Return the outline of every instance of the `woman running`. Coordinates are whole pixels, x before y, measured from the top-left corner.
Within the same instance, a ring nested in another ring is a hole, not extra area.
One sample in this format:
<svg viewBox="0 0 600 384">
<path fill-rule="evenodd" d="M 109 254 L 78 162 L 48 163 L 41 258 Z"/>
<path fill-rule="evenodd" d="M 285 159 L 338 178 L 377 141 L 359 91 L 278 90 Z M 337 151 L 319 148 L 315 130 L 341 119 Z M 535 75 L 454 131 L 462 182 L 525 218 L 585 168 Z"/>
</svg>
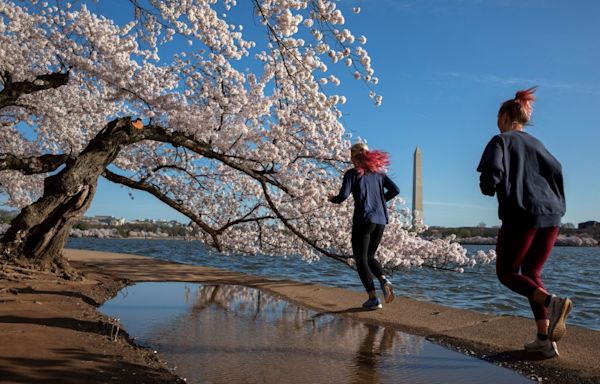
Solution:
<svg viewBox="0 0 600 384">
<path fill-rule="evenodd" d="M 375 309 L 383 307 L 377 297 L 373 280 L 373 275 L 379 280 L 385 302 L 390 303 L 394 298 L 392 284 L 386 278 L 379 262 L 374 258 L 383 234 L 385 226 L 388 222 L 388 216 L 385 203 L 399 194 L 399 189 L 383 171 L 389 164 L 389 154 L 379 151 L 370 151 L 365 143 L 357 143 L 351 147 L 351 160 L 354 167 L 346 172 L 344 176 L 342 186 L 338 195 L 330 195 L 328 200 L 339 205 L 352 193 L 354 200 L 354 210 L 352 232 L 352 248 L 357 270 L 362 283 L 366 290 L 369 298 L 362 306 L 366 309 Z"/>
<path fill-rule="evenodd" d="M 497 254 L 496 269 L 500 282 L 512 290 L 528 298 L 537 326 L 537 336 L 535 340 L 525 344 L 525 351 L 539 352 L 546 357 L 558 356 L 556 342 L 563 337 L 566 331 L 565 321 L 572 306 L 571 300 L 549 294 L 542 283 L 541 274 L 544 265 L 550 254 L 558 233 L 560 221 L 565 212 L 565 203 L 561 165 L 550 153 L 541 142 L 523 130 L 531 118 L 535 87 L 517 92 L 515 98 L 505 101 L 499 109 L 497 124 L 501 133 L 493 137 L 486 147 L 477 170 L 480 174 L 480 187 L 483 194 L 491 196 L 496 194 L 499 206 L 498 212 L 502 225 L 498 234 L 496 250 Z"/>
</svg>

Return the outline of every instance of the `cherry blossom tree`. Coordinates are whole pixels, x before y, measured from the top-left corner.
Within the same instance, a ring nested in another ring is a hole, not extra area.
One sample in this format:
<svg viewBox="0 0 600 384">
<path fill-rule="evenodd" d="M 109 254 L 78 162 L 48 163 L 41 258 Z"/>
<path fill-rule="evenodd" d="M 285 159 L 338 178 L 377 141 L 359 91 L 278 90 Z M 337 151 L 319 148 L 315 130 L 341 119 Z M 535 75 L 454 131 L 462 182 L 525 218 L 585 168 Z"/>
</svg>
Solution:
<svg viewBox="0 0 600 384">
<path fill-rule="evenodd" d="M 374 91 L 378 82 L 365 45 L 367 40 L 345 28 L 345 17 L 332 0 L 250 0 L 242 6 L 235 0 L 190 0 L 186 1 L 130 0 L 127 4 L 132 20 L 119 24 L 83 3 L 56 5 L 34 1 L 15 2 L 0 0 L 0 191 L 9 196 L 8 204 L 22 209 L 0 241 L 1 259 L 42 270 L 70 271 L 61 253 L 74 219 L 81 217 L 92 201 L 99 176 L 129 188 L 145 191 L 193 220 L 204 242 L 220 251 L 253 254 L 300 255 L 308 261 L 324 256 L 348 263 L 351 258 L 349 235 L 351 204 L 335 206 L 328 203 L 327 194 L 337 189 L 341 173 L 347 168 L 350 139 L 340 122 L 345 96 L 336 93 L 341 81 L 328 66 L 363 81 L 374 104 L 379 105 L 383 99 Z M 427 241 L 408 229 L 406 212 L 397 201 L 391 208 L 391 219 L 378 256 L 388 268 L 429 265 L 458 267 L 474 265 L 477 260 L 489 261 L 493 254 L 466 255 L 466 251 L 451 239 Z M 227 20 L 246 20 L 247 27 L 262 30 L 263 41 L 246 40 L 243 25 Z"/>
</svg>

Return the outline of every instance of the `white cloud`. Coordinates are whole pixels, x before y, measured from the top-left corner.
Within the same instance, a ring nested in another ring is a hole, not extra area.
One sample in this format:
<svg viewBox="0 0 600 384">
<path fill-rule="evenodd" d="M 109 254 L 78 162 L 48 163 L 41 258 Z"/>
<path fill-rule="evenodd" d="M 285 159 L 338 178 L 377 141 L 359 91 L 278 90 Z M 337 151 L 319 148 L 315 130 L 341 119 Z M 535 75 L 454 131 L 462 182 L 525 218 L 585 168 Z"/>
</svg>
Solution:
<svg viewBox="0 0 600 384">
<path fill-rule="evenodd" d="M 494 84 L 502 86 L 517 85 L 525 88 L 536 85 L 544 88 L 581 93 L 600 95 L 600 86 L 597 86 L 585 84 L 579 84 L 556 81 L 545 79 L 540 79 L 512 77 L 502 77 L 497 75 L 487 74 L 469 74 L 451 71 L 447 72 L 439 73 L 440 76 L 473 82 L 489 84 Z"/>
</svg>

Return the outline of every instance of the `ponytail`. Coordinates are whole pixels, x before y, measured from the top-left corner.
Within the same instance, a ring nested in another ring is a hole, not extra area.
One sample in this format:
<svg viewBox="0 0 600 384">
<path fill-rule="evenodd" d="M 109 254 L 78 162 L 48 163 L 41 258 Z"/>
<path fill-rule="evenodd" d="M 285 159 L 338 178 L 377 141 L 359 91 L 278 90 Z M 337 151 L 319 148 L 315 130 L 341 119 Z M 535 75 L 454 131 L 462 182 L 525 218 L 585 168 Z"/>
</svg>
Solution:
<svg viewBox="0 0 600 384">
<path fill-rule="evenodd" d="M 525 125 L 530 121 L 533 109 L 533 102 L 536 98 L 534 95 L 537 85 L 528 89 L 517 91 L 514 99 L 507 100 L 502 104 L 498 113 L 499 115 L 506 114 L 511 121 L 514 121 Z"/>
</svg>

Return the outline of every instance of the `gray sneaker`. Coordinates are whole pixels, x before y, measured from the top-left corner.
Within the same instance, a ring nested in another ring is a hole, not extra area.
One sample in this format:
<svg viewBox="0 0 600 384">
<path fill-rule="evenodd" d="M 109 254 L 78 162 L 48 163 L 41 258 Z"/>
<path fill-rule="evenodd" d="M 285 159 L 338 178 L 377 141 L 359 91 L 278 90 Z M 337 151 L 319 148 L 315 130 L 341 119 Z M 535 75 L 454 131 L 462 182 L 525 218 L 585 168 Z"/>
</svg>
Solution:
<svg viewBox="0 0 600 384">
<path fill-rule="evenodd" d="M 566 326 L 565 322 L 568 315 L 572 308 L 572 303 L 570 299 L 558 297 L 553 295 L 548 308 L 549 326 L 548 334 L 551 341 L 557 341 L 561 339 L 566 332 Z"/>
<path fill-rule="evenodd" d="M 392 284 L 389 280 L 386 279 L 382 282 L 380 282 L 381 288 L 383 292 L 384 300 L 385 303 L 391 303 L 394 299 L 395 297 Z"/>
<path fill-rule="evenodd" d="M 527 352 L 534 353 L 538 353 L 545 357 L 550 358 L 550 357 L 559 356 L 559 354 L 556 342 L 551 341 L 548 339 L 543 341 L 536 337 L 534 341 L 524 344 L 524 348 Z"/>
</svg>

